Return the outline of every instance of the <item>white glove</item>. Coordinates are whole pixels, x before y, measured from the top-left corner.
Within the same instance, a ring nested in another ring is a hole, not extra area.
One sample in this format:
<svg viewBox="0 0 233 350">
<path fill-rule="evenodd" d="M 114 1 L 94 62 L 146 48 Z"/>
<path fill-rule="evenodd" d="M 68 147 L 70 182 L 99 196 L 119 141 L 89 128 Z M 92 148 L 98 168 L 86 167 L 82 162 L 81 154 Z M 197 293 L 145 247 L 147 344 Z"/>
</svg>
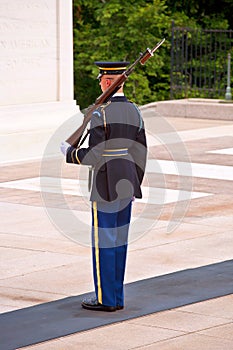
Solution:
<svg viewBox="0 0 233 350">
<path fill-rule="evenodd" d="M 67 150 L 71 145 L 65 141 L 63 141 L 62 143 L 61 141 L 60 149 L 64 156 L 65 154 L 66 156 Z"/>
</svg>

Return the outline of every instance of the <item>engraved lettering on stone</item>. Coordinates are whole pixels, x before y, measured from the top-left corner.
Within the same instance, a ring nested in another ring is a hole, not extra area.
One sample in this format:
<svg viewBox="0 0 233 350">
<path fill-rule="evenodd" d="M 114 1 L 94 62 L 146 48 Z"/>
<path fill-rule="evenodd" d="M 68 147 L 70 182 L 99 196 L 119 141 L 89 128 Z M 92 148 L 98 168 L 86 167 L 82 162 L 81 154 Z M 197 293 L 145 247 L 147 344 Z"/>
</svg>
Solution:
<svg viewBox="0 0 233 350">
<path fill-rule="evenodd" d="M 0 10 L 8 11 L 17 10 L 25 11 L 25 9 L 31 10 L 32 9 L 48 9 L 52 6 L 49 6 L 49 2 L 47 1 L 39 1 L 34 0 L 23 1 L 9 0 L 5 2 L 0 2 Z"/>
<path fill-rule="evenodd" d="M 4 21 L 0 22 L 0 30 L 1 36 L 3 32 L 12 33 L 10 32 L 15 33 L 16 30 L 18 34 L 20 32 L 18 31 L 26 32 L 24 31 L 36 30 L 34 29 L 39 30 L 42 32 L 46 33 L 48 29 L 50 24 L 49 21 L 44 20 L 42 21 L 38 21 L 33 23 L 31 22 L 26 22 L 22 20 L 11 20 L 11 22 Z"/>
<path fill-rule="evenodd" d="M 17 97 L 19 101 L 25 103 L 29 102 L 52 101 L 56 100 L 57 96 L 58 51 L 57 48 L 58 43 L 57 36 L 57 0 L 0 0 L 0 80 L 0 85 L 3 92 L 0 96 L 0 105 L 6 105 L 12 102 L 12 94 Z"/>
<path fill-rule="evenodd" d="M 42 48 L 46 48 L 50 46 L 49 43 L 50 42 L 46 39 L 37 39 L 39 40 L 33 39 L 29 39 L 27 40 L 13 40 L 7 41 L 1 40 L 0 42 L 1 48 L 8 49 L 19 49 Z"/>
</svg>

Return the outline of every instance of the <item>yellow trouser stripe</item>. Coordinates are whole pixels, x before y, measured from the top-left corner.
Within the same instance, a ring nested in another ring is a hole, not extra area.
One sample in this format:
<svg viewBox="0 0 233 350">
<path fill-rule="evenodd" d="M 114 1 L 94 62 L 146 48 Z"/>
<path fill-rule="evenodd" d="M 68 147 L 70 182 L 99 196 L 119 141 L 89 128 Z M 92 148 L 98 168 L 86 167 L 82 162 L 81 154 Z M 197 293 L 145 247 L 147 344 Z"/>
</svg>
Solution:
<svg viewBox="0 0 233 350">
<path fill-rule="evenodd" d="M 98 229 L 98 223 L 97 208 L 97 204 L 94 200 L 93 205 L 94 223 L 94 232 L 95 250 L 96 268 L 97 279 L 98 293 L 98 300 L 102 305 L 102 293 L 100 275 L 100 271 L 99 252 L 99 248 Z"/>
</svg>

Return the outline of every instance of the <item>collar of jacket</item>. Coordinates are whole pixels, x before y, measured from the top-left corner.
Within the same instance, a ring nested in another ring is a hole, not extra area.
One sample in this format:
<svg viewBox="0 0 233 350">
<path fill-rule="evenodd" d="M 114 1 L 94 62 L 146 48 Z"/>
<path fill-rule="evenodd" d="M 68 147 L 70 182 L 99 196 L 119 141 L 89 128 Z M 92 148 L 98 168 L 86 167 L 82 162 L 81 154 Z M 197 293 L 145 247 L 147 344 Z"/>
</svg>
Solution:
<svg viewBox="0 0 233 350">
<path fill-rule="evenodd" d="M 113 102 L 124 102 L 128 101 L 126 97 L 124 96 L 115 96 L 111 97 L 110 101 Z"/>
</svg>

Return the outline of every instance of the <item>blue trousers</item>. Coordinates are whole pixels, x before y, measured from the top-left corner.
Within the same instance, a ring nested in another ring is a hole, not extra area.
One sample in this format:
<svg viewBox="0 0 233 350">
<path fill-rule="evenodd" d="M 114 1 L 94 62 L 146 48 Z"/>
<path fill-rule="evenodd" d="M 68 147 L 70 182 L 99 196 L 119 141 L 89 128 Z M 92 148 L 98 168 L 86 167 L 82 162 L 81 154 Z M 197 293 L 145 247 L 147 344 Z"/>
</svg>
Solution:
<svg viewBox="0 0 233 350">
<path fill-rule="evenodd" d="M 95 287 L 96 298 L 102 305 L 111 306 L 124 305 L 124 295 L 123 286 L 126 262 L 128 239 L 128 233 L 131 216 L 132 199 L 124 199 L 111 202 L 92 202 L 92 246 L 93 268 L 93 275 Z"/>
</svg>

